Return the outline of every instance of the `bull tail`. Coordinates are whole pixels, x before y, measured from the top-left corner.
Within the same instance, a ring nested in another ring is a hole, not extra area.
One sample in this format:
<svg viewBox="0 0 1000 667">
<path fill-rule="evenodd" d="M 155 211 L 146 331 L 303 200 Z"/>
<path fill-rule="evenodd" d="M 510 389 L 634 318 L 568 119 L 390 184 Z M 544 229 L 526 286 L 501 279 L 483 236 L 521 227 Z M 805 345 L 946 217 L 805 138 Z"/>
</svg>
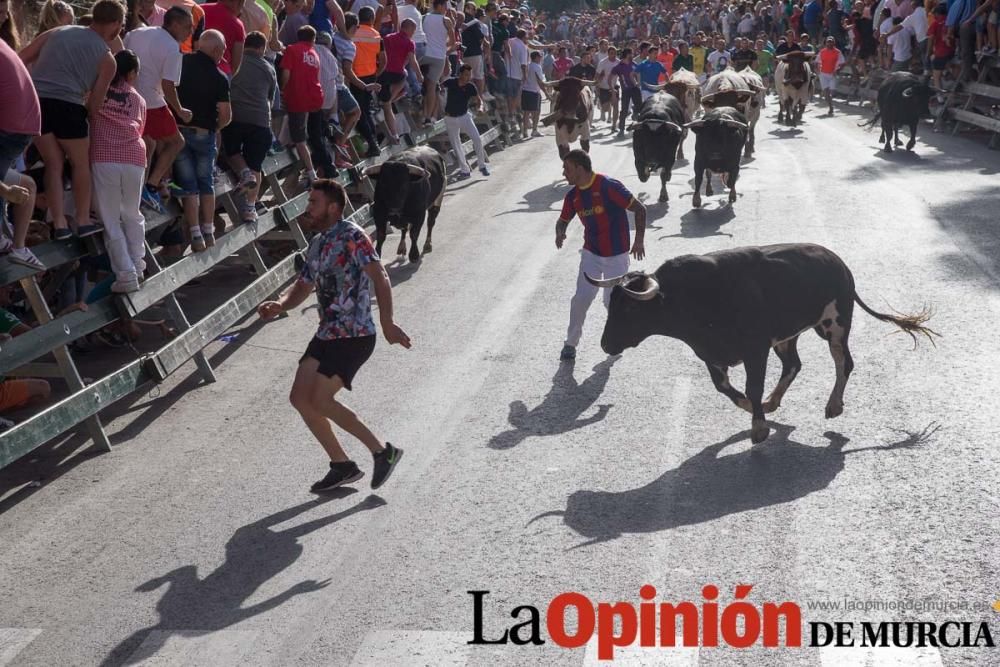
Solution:
<svg viewBox="0 0 1000 667">
<path fill-rule="evenodd" d="M 880 109 L 876 109 L 874 116 L 870 121 L 859 123 L 858 126 L 867 129 L 871 129 L 879 122 L 881 115 Z"/>
<path fill-rule="evenodd" d="M 910 314 L 899 313 L 895 315 L 881 313 L 870 308 L 855 291 L 853 297 L 855 302 L 867 313 L 878 320 L 894 324 L 911 337 L 915 348 L 918 341 L 916 334 L 923 334 L 934 345 L 934 336 L 940 337 L 939 333 L 925 326 L 933 314 L 931 309 L 927 307 L 916 313 Z"/>
</svg>

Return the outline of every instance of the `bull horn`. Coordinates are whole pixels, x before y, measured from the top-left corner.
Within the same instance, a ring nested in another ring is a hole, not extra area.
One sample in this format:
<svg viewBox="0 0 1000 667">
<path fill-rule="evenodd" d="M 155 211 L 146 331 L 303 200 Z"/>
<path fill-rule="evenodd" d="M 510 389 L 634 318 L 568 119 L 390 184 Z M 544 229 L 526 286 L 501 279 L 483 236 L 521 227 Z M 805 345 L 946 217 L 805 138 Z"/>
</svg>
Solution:
<svg viewBox="0 0 1000 667">
<path fill-rule="evenodd" d="M 903 98 L 904 97 L 908 98 L 912 97 L 914 93 L 914 88 L 912 87 L 908 87 L 910 88 L 906 88 L 901 94 Z"/>
<path fill-rule="evenodd" d="M 429 176 L 427 170 L 415 165 L 407 164 L 407 169 L 411 176 L 422 178 Z"/>
<path fill-rule="evenodd" d="M 632 298 L 641 301 L 645 301 L 653 299 L 659 293 L 660 287 L 657 281 L 653 278 L 647 276 L 646 279 L 649 283 L 649 287 L 642 291 L 635 291 L 623 286 L 623 289 L 626 294 Z"/>
<path fill-rule="evenodd" d="M 748 125 L 734 119 L 725 119 L 722 121 L 726 124 L 741 128 L 742 129 L 747 129 Z"/>
<path fill-rule="evenodd" d="M 585 272 L 585 279 L 593 286 L 601 288 L 608 288 L 613 287 L 622 283 L 626 275 L 624 275 L 608 279 L 596 279 L 591 277 Z"/>
<path fill-rule="evenodd" d="M 382 164 L 378 164 L 367 167 L 363 172 L 363 175 L 370 178 L 370 177 L 377 176 L 382 168 Z"/>
<path fill-rule="evenodd" d="M 683 127 L 688 128 L 700 127 L 704 125 L 705 121 L 701 119 L 693 121 L 684 124 Z"/>
<path fill-rule="evenodd" d="M 596 86 L 597 81 L 591 80 L 581 80 L 581 83 L 585 86 Z"/>
<path fill-rule="evenodd" d="M 675 123 L 667 121 L 668 122 L 664 122 L 664 125 L 674 130 L 674 131 L 681 132 L 683 128 L 679 125 Z"/>
</svg>

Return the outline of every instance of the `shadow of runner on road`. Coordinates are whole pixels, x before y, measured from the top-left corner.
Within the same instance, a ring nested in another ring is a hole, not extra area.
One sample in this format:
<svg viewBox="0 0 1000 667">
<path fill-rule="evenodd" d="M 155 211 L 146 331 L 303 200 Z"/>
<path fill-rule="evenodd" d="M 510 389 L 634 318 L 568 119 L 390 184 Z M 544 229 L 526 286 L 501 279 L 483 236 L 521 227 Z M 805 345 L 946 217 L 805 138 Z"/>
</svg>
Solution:
<svg viewBox="0 0 1000 667">
<path fill-rule="evenodd" d="M 281 593 L 249 607 L 241 607 L 262 585 L 294 563 L 305 550 L 297 539 L 352 515 L 386 505 L 386 501 L 377 495 L 370 495 L 348 509 L 281 530 L 272 530 L 275 526 L 335 499 L 342 499 L 356 493 L 355 489 L 343 487 L 335 492 L 281 511 L 238 529 L 226 544 L 226 561 L 212 572 L 199 580 L 196 565 L 186 565 L 140 585 L 136 592 L 151 592 L 168 585 L 156 608 L 161 618 L 157 625 L 138 630 L 116 646 L 102 663 L 102 667 L 136 664 L 154 656 L 163 647 L 152 642 L 139 653 L 134 652 L 151 632 L 177 630 L 218 631 L 275 608 L 297 595 L 322 590 L 330 581 L 303 581 Z"/>
<path fill-rule="evenodd" d="M 569 190 L 568 184 L 561 179 L 548 185 L 526 192 L 522 197 L 522 201 L 518 202 L 519 206 L 526 205 L 526 207 L 504 211 L 493 215 L 494 218 L 512 214 L 542 212 L 550 211 L 556 214 L 560 212 L 563 199 Z M 551 206 L 556 203 L 555 209 Z"/>
<path fill-rule="evenodd" d="M 513 429 L 494 436 L 487 445 L 493 449 L 509 449 L 521 444 L 527 437 L 557 435 L 585 427 L 603 420 L 613 404 L 600 404 L 593 415 L 583 418 L 583 414 L 593 405 L 603 392 L 609 378 L 611 368 L 621 356 L 612 356 L 595 366 L 591 375 L 580 384 L 574 376 L 574 364 L 562 362 L 552 380 L 552 387 L 541 403 L 530 412 L 521 400 L 511 402 L 508 420 Z"/>
<path fill-rule="evenodd" d="M 577 548 L 615 539 L 626 533 L 651 533 L 715 520 L 732 514 L 790 502 L 826 488 L 844 468 L 846 454 L 864 451 L 887 451 L 916 447 L 928 441 L 937 429 L 933 424 L 919 433 L 908 433 L 905 439 L 890 444 L 843 450 L 849 439 L 838 433 L 829 431 L 823 434 L 830 442 L 826 447 L 813 447 L 793 441 L 789 437 L 795 427 L 769 422 L 775 430 L 767 441 L 734 455 L 719 456 L 725 447 L 749 439 L 750 431 L 744 431 L 709 447 L 643 487 L 622 492 L 579 490 L 569 496 L 566 510 L 546 512 L 533 518 L 528 524 L 545 517 L 561 516 L 566 525 L 588 540 L 572 548 Z"/>
</svg>

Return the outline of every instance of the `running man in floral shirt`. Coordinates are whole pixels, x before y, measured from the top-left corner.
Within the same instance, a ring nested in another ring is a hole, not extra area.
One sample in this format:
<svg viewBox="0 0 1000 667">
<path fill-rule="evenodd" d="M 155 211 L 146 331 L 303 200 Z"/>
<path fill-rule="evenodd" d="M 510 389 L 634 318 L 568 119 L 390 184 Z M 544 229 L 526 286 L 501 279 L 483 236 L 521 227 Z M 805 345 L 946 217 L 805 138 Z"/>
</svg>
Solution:
<svg viewBox="0 0 1000 667">
<path fill-rule="evenodd" d="M 371 309 L 372 289 L 377 299 L 383 332 L 387 342 L 411 348 L 410 339 L 393 321 L 391 284 L 369 237 L 360 227 L 342 218 L 346 197 L 343 187 L 333 180 L 319 179 L 312 184 L 306 216 L 314 229 L 319 230 L 306 251 L 304 264 L 297 281 L 276 300 L 262 303 L 257 311 L 262 319 L 269 320 L 301 304 L 315 288 L 320 308 L 320 327 L 299 363 L 289 400 L 330 457 L 330 471 L 310 488 L 314 492 L 324 492 L 361 479 L 364 474 L 347 456 L 332 429 L 330 421 L 360 440 L 373 453 L 374 465 L 371 487 L 376 489 L 384 483 L 403 454 L 403 450 L 378 439 L 352 410 L 336 400 L 336 394 L 343 388 L 351 390 L 353 377 L 374 352 L 376 335 Z"/>
</svg>

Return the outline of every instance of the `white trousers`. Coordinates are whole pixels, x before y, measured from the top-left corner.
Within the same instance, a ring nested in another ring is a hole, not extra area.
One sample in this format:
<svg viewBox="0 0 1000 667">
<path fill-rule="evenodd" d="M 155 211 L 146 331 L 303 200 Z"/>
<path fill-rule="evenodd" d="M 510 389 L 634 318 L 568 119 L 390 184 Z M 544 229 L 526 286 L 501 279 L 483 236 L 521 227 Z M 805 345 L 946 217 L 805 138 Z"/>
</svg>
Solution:
<svg viewBox="0 0 1000 667">
<path fill-rule="evenodd" d="M 467 113 L 459 117 L 445 116 L 446 128 L 452 148 L 456 154 L 461 172 L 466 174 L 471 171 L 462 147 L 461 132 L 469 136 L 473 143 L 480 169 L 487 164 L 487 159 L 478 129 L 476 127 L 471 113 Z"/>
<path fill-rule="evenodd" d="M 587 250 L 582 250 L 576 292 L 571 301 L 570 318 L 565 344 L 574 347 L 578 345 L 582 335 L 583 327 L 587 312 L 598 292 L 599 288 L 592 285 L 586 280 L 584 273 L 593 278 L 611 278 L 620 276 L 628 272 L 629 264 L 629 254 L 625 253 L 609 257 L 604 257 L 594 254 Z M 603 296 L 604 304 L 607 309 L 610 300 L 611 288 L 605 288 Z"/>
<path fill-rule="evenodd" d="M 134 281 L 145 268 L 145 220 L 140 210 L 141 190 L 144 186 L 145 168 L 136 165 L 103 163 L 93 163 L 92 167 L 93 199 L 100 219 L 104 227 L 104 238 L 112 269 L 120 281 Z"/>
</svg>

